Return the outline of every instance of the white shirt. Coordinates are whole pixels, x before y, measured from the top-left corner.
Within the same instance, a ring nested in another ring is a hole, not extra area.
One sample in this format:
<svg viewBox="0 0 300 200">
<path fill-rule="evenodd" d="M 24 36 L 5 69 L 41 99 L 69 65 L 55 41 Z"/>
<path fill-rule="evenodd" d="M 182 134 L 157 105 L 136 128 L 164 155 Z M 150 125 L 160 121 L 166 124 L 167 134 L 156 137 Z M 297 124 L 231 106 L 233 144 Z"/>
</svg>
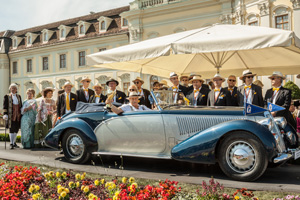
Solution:
<svg viewBox="0 0 300 200">
<path fill-rule="evenodd" d="M 245 91 L 244 95 L 244 102 L 247 102 L 248 104 L 252 104 L 252 88 L 248 88 L 243 90 Z M 244 87 L 246 86 L 248 85 L 244 85 Z M 251 85 L 253 84 L 249 85 L 252 87 Z M 248 93 L 248 97 L 247 95 Z"/>
<path fill-rule="evenodd" d="M 177 103 L 178 96 L 179 84 L 176 86 L 172 86 L 172 89 L 174 87 L 177 87 L 177 89 L 175 88 L 173 90 L 173 92 L 176 92 L 174 96 L 174 100 L 173 103 Z"/>
<path fill-rule="evenodd" d="M 140 93 L 138 88 L 138 91 L 137 91 L 140 96 L 144 96 L 143 89 L 141 87 L 141 91 Z"/>
<path fill-rule="evenodd" d="M 16 95 L 17 94 L 12 94 L 12 98 L 13 102 L 14 105 L 18 105 L 19 104 L 18 99 Z"/>
<path fill-rule="evenodd" d="M 218 96 L 219 98 L 220 90 L 223 88 L 221 87 L 220 86 L 219 91 L 214 91 L 214 99 L 216 102 L 217 98 Z M 215 89 L 217 89 L 216 87 Z"/>
<path fill-rule="evenodd" d="M 133 111 L 139 111 L 148 110 L 152 110 L 150 109 L 144 105 L 139 105 L 139 108 L 137 109 L 129 103 L 130 104 L 124 104 L 118 108 L 121 108 L 124 112 Z"/>
<path fill-rule="evenodd" d="M 101 94 L 99 94 L 99 95 L 95 93 L 95 95 L 96 95 L 100 96 L 95 98 L 95 103 L 100 103 L 100 98 Z"/>
<path fill-rule="evenodd" d="M 84 88 L 83 86 L 84 94 L 85 92 L 85 97 L 88 102 L 89 98 L 88 88 Z M 88 91 L 85 91 L 86 90 Z"/>
<path fill-rule="evenodd" d="M 279 91 L 281 87 L 282 86 L 280 86 L 278 91 L 273 91 L 273 98 L 272 103 L 275 104 Z"/>
<path fill-rule="evenodd" d="M 69 98 L 69 106 L 71 101 L 70 96 L 70 92 L 68 95 L 65 91 L 65 100 L 67 103 L 67 94 Z M 67 109 L 67 105 L 65 111 L 66 114 L 72 111 L 70 110 L 72 109 L 68 110 Z"/>
<path fill-rule="evenodd" d="M 194 95 L 193 93 L 194 97 L 194 106 L 197 106 L 197 101 L 199 93 L 202 87 L 202 86 L 198 89 L 200 90 L 195 92 L 196 89 L 194 87 Z M 196 94 L 196 99 L 195 97 Z"/>
</svg>

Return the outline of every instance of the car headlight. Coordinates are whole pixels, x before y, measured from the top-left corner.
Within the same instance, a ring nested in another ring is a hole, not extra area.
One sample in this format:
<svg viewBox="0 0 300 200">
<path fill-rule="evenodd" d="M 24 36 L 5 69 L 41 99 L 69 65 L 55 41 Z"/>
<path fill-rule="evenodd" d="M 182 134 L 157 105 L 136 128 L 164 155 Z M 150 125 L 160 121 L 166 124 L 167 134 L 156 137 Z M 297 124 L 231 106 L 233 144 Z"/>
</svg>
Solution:
<svg viewBox="0 0 300 200">
<path fill-rule="evenodd" d="M 283 129 L 286 127 L 287 123 L 286 119 L 283 117 L 275 117 L 274 120 L 278 126 L 279 126 Z"/>
<path fill-rule="evenodd" d="M 263 119 L 259 121 L 258 122 L 258 123 L 265 126 L 270 130 L 272 129 L 272 120 L 269 118 L 265 118 L 267 119 Z"/>
</svg>

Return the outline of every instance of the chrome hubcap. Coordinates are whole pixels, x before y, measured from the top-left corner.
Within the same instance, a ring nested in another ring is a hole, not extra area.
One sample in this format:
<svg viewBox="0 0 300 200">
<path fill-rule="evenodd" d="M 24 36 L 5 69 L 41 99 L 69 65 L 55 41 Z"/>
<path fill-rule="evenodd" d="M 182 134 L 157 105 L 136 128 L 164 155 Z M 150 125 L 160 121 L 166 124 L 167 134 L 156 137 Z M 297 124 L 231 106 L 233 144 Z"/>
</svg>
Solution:
<svg viewBox="0 0 300 200">
<path fill-rule="evenodd" d="M 254 148 L 248 143 L 244 141 L 238 141 L 233 143 L 227 148 L 226 155 L 226 160 L 231 169 L 239 173 L 245 173 L 252 170 L 254 167 L 256 160 Z"/>
<path fill-rule="evenodd" d="M 77 134 L 73 134 L 69 136 L 67 140 L 67 146 L 68 144 L 67 148 L 69 155 L 74 158 L 75 157 L 80 157 L 83 153 L 84 149 L 84 145 L 82 140 Z"/>
</svg>

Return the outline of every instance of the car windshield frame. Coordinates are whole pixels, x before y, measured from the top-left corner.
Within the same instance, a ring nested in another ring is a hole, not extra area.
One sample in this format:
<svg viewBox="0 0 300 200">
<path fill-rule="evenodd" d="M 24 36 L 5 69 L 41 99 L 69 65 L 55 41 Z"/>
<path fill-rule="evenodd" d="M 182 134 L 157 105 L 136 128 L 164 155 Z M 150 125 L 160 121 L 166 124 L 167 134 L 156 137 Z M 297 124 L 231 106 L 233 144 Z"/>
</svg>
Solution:
<svg viewBox="0 0 300 200">
<path fill-rule="evenodd" d="M 156 91 L 151 91 L 151 94 L 154 101 L 158 109 L 158 110 L 162 110 L 168 107 L 175 106 L 188 106 L 188 101 L 183 94 L 184 93 L 179 92 L 174 92 L 170 90 L 160 90 Z M 175 95 L 173 94 L 175 93 Z"/>
</svg>

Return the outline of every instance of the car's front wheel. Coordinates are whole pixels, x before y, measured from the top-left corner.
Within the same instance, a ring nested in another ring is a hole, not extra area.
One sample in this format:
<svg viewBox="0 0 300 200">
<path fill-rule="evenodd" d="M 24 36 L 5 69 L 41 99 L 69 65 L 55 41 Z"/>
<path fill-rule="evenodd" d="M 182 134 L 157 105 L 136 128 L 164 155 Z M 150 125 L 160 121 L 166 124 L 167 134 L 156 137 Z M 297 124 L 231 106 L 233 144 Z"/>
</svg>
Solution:
<svg viewBox="0 0 300 200">
<path fill-rule="evenodd" d="M 218 159 L 220 167 L 225 174 L 230 177 L 236 180 L 243 181 L 253 181 L 259 178 L 265 171 L 268 165 L 268 161 L 267 159 L 266 152 L 263 145 L 259 139 L 250 133 L 241 131 L 231 133 L 222 141 L 218 149 Z"/>
<path fill-rule="evenodd" d="M 63 137 L 62 142 L 63 154 L 64 152 L 65 157 L 69 162 L 77 164 L 84 163 L 90 158 L 90 153 L 87 152 L 85 139 L 83 137 L 81 132 L 75 129 L 70 129 L 68 130 L 67 130 Z"/>
</svg>

